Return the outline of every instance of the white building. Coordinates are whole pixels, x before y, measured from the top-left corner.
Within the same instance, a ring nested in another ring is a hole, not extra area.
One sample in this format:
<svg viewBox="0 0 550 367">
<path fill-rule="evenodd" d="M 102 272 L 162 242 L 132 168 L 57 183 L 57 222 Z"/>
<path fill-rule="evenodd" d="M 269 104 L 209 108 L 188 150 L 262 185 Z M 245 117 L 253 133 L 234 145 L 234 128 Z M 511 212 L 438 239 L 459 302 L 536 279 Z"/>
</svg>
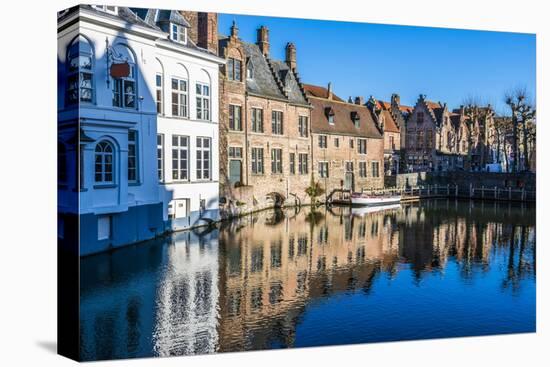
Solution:
<svg viewBox="0 0 550 367">
<path fill-rule="evenodd" d="M 158 114 L 157 125 L 157 172 L 160 185 L 160 197 L 163 203 L 163 218 L 172 230 L 178 230 L 206 224 L 208 220 L 218 220 L 219 169 L 218 80 L 219 65 L 225 62 L 213 53 L 196 45 L 188 35 L 189 23 L 178 10 L 136 9 L 136 13 L 147 23 L 158 27 L 169 33 L 169 38 L 157 40 L 154 63 L 155 71 L 155 94 Z"/>
<path fill-rule="evenodd" d="M 59 190 L 59 236 L 77 238 L 80 244 L 80 256 L 153 238 L 171 228 L 184 228 L 201 223 L 199 216 L 217 218 L 218 127 L 217 123 L 218 99 L 218 66 L 221 60 L 187 40 L 185 20 L 169 11 L 146 11 L 146 15 L 156 13 L 156 18 L 139 18 L 140 9 L 133 11 L 126 7 L 82 5 L 58 13 L 58 62 Z M 179 89 L 172 94 L 171 85 L 173 79 L 178 81 Z M 182 116 L 171 113 L 173 101 Z"/>
</svg>

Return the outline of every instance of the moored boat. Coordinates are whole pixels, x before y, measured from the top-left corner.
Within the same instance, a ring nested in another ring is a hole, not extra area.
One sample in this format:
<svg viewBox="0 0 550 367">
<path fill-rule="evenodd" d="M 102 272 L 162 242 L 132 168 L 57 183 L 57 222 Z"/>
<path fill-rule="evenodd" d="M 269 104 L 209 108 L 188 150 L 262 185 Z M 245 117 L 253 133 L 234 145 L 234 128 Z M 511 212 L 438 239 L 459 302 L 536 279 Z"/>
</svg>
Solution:
<svg viewBox="0 0 550 367">
<path fill-rule="evenodd" d="M 400 203 L 401 199 L 401 195 L 370 195 L 359 193 L 353 193 L 350 198 L 352 205 L 363 206 L 375 206 L 395 204 Z"/>
</svg>

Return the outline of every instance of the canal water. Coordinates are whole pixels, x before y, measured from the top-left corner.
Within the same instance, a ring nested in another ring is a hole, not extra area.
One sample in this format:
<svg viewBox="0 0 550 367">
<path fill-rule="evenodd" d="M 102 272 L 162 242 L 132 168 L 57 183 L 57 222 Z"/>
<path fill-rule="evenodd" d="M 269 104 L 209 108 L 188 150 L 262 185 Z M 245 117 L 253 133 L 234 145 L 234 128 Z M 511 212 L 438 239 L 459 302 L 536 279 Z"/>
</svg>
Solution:
<svg viewBox="0 0 550 367">
<path fill-rule="evenodd" d="M 458 201 L 444 199 L 368 211 L 345 208 L 265 211 L 223 224 L 218 229 L 183 232 L 151 242 L 81 259 L 80 357 L 85 360 L 182 355 L 265 349 L 513 333 L 534 332 L 536 307 L 536 269 L 535 208 L 518 204 Z"/>
</svg>

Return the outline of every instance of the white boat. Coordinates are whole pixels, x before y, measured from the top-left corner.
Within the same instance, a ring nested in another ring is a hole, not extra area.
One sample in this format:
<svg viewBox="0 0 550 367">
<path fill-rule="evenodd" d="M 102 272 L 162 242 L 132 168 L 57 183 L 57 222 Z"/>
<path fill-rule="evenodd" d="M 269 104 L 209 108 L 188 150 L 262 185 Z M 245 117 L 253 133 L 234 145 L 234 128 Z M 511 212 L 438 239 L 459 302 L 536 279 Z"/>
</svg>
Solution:
<svg viewBox="0 0 550 367">
<path fill-rule="evenodd" d="M 395 204 L 400 203 L 401 199 L 401 195 L 369 195 L 358 193 L 353 193 L 350 198 L 352 205 L 363 206 L 377 206 Z"/>
<path fill-rule="evenodd" d="M 352 215 L 361 217 L 367 214 L 389 210 L 395 210 L 401 208 L 401 204 L 392 204 L 388 205 L 368 206 L 352 207 L 351 210 Z"/>
</svg>

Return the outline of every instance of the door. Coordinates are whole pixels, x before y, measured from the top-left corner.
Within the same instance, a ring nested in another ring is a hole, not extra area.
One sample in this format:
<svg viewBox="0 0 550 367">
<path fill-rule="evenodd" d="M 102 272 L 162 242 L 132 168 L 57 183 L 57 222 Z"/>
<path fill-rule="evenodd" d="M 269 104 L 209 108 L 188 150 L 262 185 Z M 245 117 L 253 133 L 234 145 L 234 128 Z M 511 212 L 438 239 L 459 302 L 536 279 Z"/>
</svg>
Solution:
<svg viewBox="0 0 550 367">
<path fill-rule="evenodd" d="M 353 192 L 354 190 L 354 176 L 353 172 L 346 172 L 345 175 L 344 185 L 344 189 L 345 189 L 349 190 Z"/>
<path fill-rule="evenodd" d="M 230 160 L 229 165 L 229 180 L 231 185 L 234 186 L 237 182 L 239 183 L 243 183 L 241 182 L 242 172 L 242 162 L 239 160 Z"/>
</svg>

